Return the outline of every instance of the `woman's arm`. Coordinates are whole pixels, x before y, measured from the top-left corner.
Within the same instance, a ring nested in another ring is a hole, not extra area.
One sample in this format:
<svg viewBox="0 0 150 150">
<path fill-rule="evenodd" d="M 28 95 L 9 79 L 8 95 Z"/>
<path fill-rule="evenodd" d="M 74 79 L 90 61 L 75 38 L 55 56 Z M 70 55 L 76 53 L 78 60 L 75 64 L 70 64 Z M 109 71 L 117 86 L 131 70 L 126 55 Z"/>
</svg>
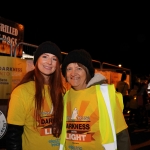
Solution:
<svg viewBox="0 0 150 150">
<path fill-rule="evenodd" d="M 117 150 L 131 150 L 131 146 L 130 139 L 128 131 L 128 129 L 124 129 L 124 130 L 118 133 L 117 136 Z"/>
<path fill-rule="evenodd" d="M 6 144 L 7 150 L 22 150 L 22 140 L 23 126 L 8 124 L 6 136 Z"/>
</svg>

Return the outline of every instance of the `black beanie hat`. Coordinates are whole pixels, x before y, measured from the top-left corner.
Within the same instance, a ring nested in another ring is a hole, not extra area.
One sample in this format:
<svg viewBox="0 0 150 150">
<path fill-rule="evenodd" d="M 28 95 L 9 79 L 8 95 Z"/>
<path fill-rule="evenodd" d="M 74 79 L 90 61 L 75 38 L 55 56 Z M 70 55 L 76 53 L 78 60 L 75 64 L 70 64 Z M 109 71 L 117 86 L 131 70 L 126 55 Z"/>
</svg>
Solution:
<svg viewBox="0 0 150 150">
<path fill-rule="evenodd" d="M 34 53 L 34 61 L 33 62 L 35 66 L 36 62 L 40 56 L 44 53 L 50 53 L 55 55 L 58 59 L 61 65 L 62 59 L 62 57 L 60 48 L 54 43 L 50 41 L 46 41 L 46 42 L 41 43 L 38 47 L 36 51 Z"/>
<path fill-rule="evenodd" d="M 74 50 L 68 53 L 64 60 L 62 64 L 62 73 L 65 78 L 66 70 L 66 66 L 67 68 L 68 64 L 73 63 L 79 63 L 83 65 L 88 69 L 91 76 L 91 79 L 94 75 L 94 70 L 95 70 L 92 63 L 92 59 L 89 53 L 83 49 L 78 49 L 80 50 Z"/>
</svg>

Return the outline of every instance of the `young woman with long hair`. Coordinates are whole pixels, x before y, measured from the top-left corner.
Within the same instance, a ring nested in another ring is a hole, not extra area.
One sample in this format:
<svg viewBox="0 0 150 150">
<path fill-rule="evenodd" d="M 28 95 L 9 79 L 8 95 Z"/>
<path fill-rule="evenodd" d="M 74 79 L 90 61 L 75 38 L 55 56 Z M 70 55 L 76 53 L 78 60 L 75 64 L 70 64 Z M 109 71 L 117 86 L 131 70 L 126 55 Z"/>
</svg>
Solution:
<svg viewBox="0 0 150 150">
<path fill-rule="evenodd" d="M 7 150 L 45 150 L 52 149 L 57 150 L 59 147 L 59 137 L 61 133 L 62 125 L 63 103 L 63 96 L 65 92 L 65 89 L 62 82 L 61 70 L 60 67 L 62 59 L 61 52 L 58 46 L 54 43 L 50 41 L 46 41 L 39 45 L 37 49 L 34 54 L 34 61 L 33 61 L 35 68 L 27 73 L 13 91 L 12 91 L 9 103 L 7 118 L 8 125 L 8 129 L 6 135 L 7 146 Z"/>
</svg>

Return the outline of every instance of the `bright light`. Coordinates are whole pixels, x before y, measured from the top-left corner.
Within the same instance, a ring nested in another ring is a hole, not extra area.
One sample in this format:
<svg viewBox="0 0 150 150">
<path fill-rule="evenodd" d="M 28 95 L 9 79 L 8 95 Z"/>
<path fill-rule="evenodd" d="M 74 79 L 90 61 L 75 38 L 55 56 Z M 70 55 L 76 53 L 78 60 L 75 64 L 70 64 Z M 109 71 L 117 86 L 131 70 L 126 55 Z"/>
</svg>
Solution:
<svg viewBox="0 0 150 150">
<path fill-rule="evenodd" d="M 122 67 L 122 65 L 120 64 L 117 66 Z"/>
<path fill-rule="evenodd" d="M 22 59 L 33 59 L 35 57 L 24 53 L 22 55 Z"/>
<path fill-rule="evenodd" d="M 128 109 L 127 113 L 129 114 L 130 112 Z"/>
</svg>

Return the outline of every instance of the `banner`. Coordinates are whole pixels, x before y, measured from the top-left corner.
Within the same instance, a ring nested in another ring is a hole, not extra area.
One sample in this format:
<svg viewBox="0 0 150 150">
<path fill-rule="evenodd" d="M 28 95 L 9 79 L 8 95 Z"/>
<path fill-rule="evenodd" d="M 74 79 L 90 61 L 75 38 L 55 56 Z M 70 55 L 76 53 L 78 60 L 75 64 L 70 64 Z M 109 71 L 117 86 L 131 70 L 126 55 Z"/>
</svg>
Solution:
<svg viewBox="0 0 150 150">
<path fill-rule="evenodd" d="M 10 44 L 5 41 L 9 41 L 11 43 L 12 47 L 12 54 L 14 53 L 14 49 L 16 45 L 20 42 L 23 42 L 24 38 L 24 26 L 21 24 L 5 19 L 1 17 L 0 18 L 0 38 L 7 39 L 5 40 L 0 40 L 0 53 L 9 54 L 11 54 Z M 23 47 L 22 45 L 19 45 L 16 50 L 16 56 L 21 57 L 22 55 L 23 49 L 22 51 Z"/>
<path fill-rule="evenodd" d="M 0 60 L 2 63 L 0 65 L 0 99 L 8 99 L 12 90 L 20 81 L 27 71 L 27 65 L 26 60 L 18 58 L 6 56 L 0 56 Z"/>
</svg>

